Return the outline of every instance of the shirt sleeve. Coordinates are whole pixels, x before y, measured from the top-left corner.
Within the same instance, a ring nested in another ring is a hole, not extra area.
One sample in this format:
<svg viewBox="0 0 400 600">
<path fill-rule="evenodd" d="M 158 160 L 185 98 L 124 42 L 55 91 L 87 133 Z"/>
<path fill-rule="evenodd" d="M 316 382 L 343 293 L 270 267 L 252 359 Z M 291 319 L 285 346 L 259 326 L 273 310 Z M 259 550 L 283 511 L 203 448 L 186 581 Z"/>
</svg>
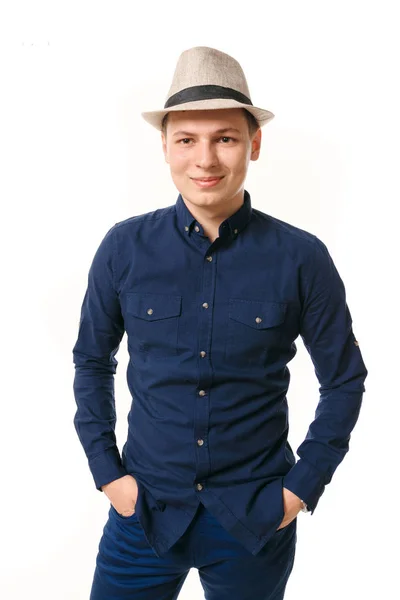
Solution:
<svg viewBox="0 0 400 600">
<path fill-rule="evenodd" d="M 365 387 L 364 382 L 368 373 L 363 361 L 359 345 L 352 328 L 352 318 L 347 304 L 344 284 L 324 243 L 314 235 L 314 251 L 309 257 L 302 276 L 303 302 L 300 320 L 300 334 L 313 363 L 316 375 L 320 384 L 320 397 L 316 410 L 314 419 L 309 428 L 305 439 L 297 449 L 297 453 L 300 458 L 284 478 L 283 485 L 302 499 L 313 513 L 322 494 L 348 450 L 351 433 L 358 419 Z"/>
<path fill-rule="evenodd" d="M 124 333 L 124 323 L 115 284 L 115 225 L 106 234 L 96 251 L 89 270 L 87 286 L 81 309 L 78 337 L 73 349 L 73 361 L 75 365 L 75 373 L 73 388 L 77 408 L 74 418 L 74 426 L 84 450 L 97 490 L 102 491 L 101 486 L 127 474 L 122 464 L 120 455 L 116 442 L 115 430 L 116 418 L 114 388 L 114 376 L 118 363 L 115 357 Z"/>
</svg>

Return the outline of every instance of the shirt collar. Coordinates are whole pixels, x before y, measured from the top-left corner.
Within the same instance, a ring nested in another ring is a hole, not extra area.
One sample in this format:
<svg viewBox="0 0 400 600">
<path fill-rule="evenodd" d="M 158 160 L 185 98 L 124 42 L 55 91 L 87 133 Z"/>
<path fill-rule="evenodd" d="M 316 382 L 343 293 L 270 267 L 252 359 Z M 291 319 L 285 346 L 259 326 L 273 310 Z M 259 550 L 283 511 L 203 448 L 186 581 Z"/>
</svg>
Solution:
<svg viewBox="0 0 400 600">
<path fill-rule="evenodd" d="M 244 189 L 244 201 L 240 208 L 233 214 L 220 224 L 220 232 L 227 231 L 221 235 L 227 235 L 234 238 L 246 227 L 250 220 L 252 213 L 251 198 L 248 191 Z M 201 224 L 197 222 L 187 207 L 183 199 L 181 194 L 179 194 L 175 206 L 178 219 L 178 223 L 183 232 L 188 235 L 192 235 L 192 232 L 204 234 Z"/>
</svg>

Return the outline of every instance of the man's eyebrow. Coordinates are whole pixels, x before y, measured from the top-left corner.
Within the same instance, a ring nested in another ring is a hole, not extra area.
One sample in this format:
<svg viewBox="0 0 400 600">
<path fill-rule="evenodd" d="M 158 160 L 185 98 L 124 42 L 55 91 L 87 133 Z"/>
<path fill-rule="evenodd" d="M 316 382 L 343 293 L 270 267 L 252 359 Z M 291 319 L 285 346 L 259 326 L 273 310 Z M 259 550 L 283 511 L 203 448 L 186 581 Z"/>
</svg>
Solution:
<svg viewBox="0 0 400 600">
<path fill-rule="evenodd" d="M 240 134 L 242 132 L 236 128 L 232 127 L 227 127 L 229 128 L 224 128 L 216 130 L 213 134 L 224 133 L 229 131 L 233 131 L 236 132 Z M 173 136 L 183 135 L 186 136 L 193 136 L 197 134 L 185 131 L 178 131 L 173 134 Z"/>
</svg>

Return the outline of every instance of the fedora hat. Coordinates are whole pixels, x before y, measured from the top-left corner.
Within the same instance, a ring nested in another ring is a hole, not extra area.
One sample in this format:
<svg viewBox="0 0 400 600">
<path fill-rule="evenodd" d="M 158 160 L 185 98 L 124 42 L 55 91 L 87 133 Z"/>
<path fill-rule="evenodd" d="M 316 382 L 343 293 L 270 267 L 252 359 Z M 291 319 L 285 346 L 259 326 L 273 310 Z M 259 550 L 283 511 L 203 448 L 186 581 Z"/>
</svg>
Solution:
<svg viewBox="0 0 400 600">
<path fill-rule="evenodd" d="M 261 128 L 275 116 L 271 111 L 253 106 L 244 72 L 237 60 L 225 53 L 213 48 L 201 46 L 197 46 L 184 51 L 179 57 L 168 94 L 163 109 L 140 113 L 149 124 L 161 131 L 163 118 L 168 112 L 213 109 L 244 108 L 253 114 Z"/>
</svg>

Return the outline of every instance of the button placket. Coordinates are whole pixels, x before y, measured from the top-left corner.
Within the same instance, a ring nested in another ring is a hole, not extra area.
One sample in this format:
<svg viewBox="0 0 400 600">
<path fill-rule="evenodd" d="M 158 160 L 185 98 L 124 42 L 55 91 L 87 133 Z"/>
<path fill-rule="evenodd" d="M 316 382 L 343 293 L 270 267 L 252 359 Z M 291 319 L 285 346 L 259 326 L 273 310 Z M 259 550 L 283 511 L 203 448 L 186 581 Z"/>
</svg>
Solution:
<svg viewBox="0 0 400 600">
<path fill-rule="evenodd" d="M 205 301 L 199 304 L 200 315 L 199 319 L 198 340 L 198 356 L 203 359 L 208 356 L 208 360 L 199 360 L 198 363 L 199 374 L 198 379 L 198 386 L 196 393 L 199 401 L 196 403 L 195 410 L 194 441 L 196 452 L 196 479 L 204 482 L 209 475 L 211 466 L 207 439 L 209 428 L 210 410 L 209 401 L 210 391 L 210 386 L 212 379 L 212 373 L 209 344 L 211 343 L 213 322 L 213 304 Z M 214 298 L 215 284 L 215 271 L 217 264 L 217 255 L 210 256 L 210 250 L 206 250 L 203 256 L 203 268 L 202 287 L 200 292 L 203 298 Z M 208 314 L 202 312 L 207 310 Z"/>
</svg>

